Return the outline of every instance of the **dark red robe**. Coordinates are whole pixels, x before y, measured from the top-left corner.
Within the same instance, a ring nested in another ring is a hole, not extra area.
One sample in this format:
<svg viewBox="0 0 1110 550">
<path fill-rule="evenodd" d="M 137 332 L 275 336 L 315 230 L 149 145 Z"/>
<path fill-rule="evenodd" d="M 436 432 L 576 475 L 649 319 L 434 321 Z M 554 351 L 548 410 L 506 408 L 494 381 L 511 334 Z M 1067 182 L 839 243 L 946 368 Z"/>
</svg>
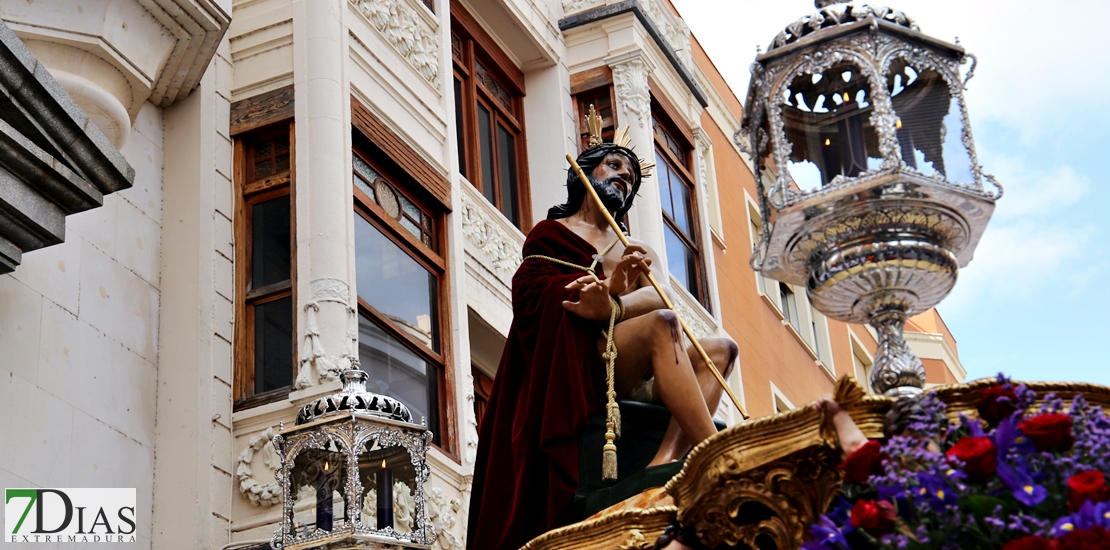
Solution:
<svg viewBox="0 0 1110 550">
<path fill-rule="evenodd" d="M 561 525 L 560 516 L 578 487 L 577 432 L 586 425 L 588 416 L 601 414 L 604 408 L 604 366 L 597 347 L 603 324 L 582 319 L 561 307 L 564 300 L 577 301 L 577 292 L 563 288 L 585 272 L 540 259 L 523 261 L 512 280 L 513 320 L 481 426 L 469 516 L 467 548 L 477 550 L 516 550 L 535 537 Z M 523 255 L 545 255 L 588 267 L 597 249 L 561 223 L 545 219 L 532 229 L 523 247 Z"/>
</svg>

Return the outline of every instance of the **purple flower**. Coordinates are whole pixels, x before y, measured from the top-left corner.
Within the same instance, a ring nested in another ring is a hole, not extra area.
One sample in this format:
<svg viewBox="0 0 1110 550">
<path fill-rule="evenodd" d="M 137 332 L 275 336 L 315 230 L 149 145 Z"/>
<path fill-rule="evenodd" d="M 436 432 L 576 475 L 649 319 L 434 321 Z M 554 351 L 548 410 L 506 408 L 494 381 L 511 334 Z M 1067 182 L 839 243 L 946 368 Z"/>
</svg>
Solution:
<svg viewBox="0 0 1110 550">
<path fill-rule="evenodd" d="M 958 501 L 958 496 L 955 489 L 950 486 L 943 477 L 931 474 L 924 473 L 917 475 L 920 486 L 916 495 L 918 502 L 926 502 L 933 510 L 938 512 L 942 510 L 947 506 L 955 505 Z"/>
<path fill-rule="evenodd" d="M 1042 486 L 1035 483 L 1023 465 L 1013 466 L 1001 460 L 997 466 L 997 473 L 1002 481 L 1018 501 L 1027 506 L 1032 507 L 1042 502 L 1048 496 L 1048 491 Z M 1008 419 L 1003 423 L 1013 421 Z"/>
<path fill-rule="evenodd" d="M 826 516 L 822 515 L 817 522 L 811 528 L 811 533 L 815 540 L 808 543 L 812 546 L 802 546 L 810 550 L 828 548 L 851 548 L 841 529 Z M 849 525 L 848 530 L 852 529 Z"/>
</svg>

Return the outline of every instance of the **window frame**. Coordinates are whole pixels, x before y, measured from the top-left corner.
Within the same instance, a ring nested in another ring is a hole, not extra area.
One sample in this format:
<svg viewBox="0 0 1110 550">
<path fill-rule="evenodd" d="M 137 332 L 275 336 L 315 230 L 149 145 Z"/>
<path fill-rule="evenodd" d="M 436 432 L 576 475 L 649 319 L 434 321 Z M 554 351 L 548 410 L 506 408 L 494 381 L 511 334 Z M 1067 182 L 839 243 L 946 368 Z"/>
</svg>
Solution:
<svg viewBox="0 0 1110 550">
<path fill-rule="evenodd" d="M 233 136 L 233 171 L 235 262 L 235 276 L 234 305 L 236 322 L 233 333 L 233 408 L 237 411 L 280 400 L 287 397 L 296 378 L 298 350 L 297 333 L 298 320 L 296 290 L 297 268 L 296 240 L 295 127 L 292 119 L 285 120 L 255 128 Z M 256 379 L 255 350 L 255 307 L 288 297 L 291 298 L 292 335 L 291 350 L 292 359 L 290 385 L 260 393 L 254 393 Z M 288 280 L 249 290 L 253 266 L 253 205 L 288 195 L 290 204 L 290 272 Z M 249 181 L 253 167 L 253 149 L 249 145 L 264 139 L 272 139 L 288 131 L 290 163 L 288 171 L 270 175 L 255 181 Z"/>
<path fill-rule="evenodd" d="M 684 133 L 667 111 L 665 106 L 653 96 L 651 113 L 653 130 L 654 149 L 657 155 L 662 157 L 672 172 L 676 174 L 689 191 L 689 224 L 692 235 L 687 235 L 669 215 L 666 208 L 661 208 L 662 220 L 683 243 L 685 247 L 694 253 L 697 271 L 695 275 L 696 289 L 685 288 L 706 311 L 712 313 L 711 300 L 705 263 L 705 254 L 702 245 L 704 239 L 701 234 L 701 215 L 698 202 L 698 190 L 692 168 L 694 145 L 692 139 Z M 657 124 L 681 151 L 682 157 L 677 156 L 656 129 Z M 662 186 L 662 182 L 657 181 L 658 185 Z M 658 167 L 654 172 L 658 175 Z"/>
<path fill-rule="evenodd" d="M 524 106 L 525 86 L 522 72 L 459 3 L 451 1 L 451 39 L 452 77 L 460 82 L 461 100 L 461 120 L 456 120 L 458 135 L 463 135 L 463 144 L 456 143 L 461 175 L 485 196 L 486 191 L 482 165 L 481 134 L 479 119 L 479 105 L 490 113 L 491 175 L 494 184 L 492 205 L 525 234 L 532 226 L 531 204 L 527 160 L 527 147 Z M 513 137 L 516 178 L 515 200 L 516 222 L 506 214 L 504 178 L 498 128 L 503 128 Z M 478 74 L 478 63 L 508 95 L 510 104 L 506 106 L 482 84 Z M 459 55 L 456 56 L 455 39 L 459 39 Z"/>
<path fill-rule="evenodd" d="M 353 200 L 353 215 L 359 216 L 415 261 L 437 278 L 435 318 L 433 322 L 438 334 L 438 352 L 398 327 L 384 314 L 356 293 L 357 313 L 399 342 L 434 369 L 436 420 L 435 430 L 438 441 L 432 444 L 452 458 L 458 460 L 454 380 L 453 349 L 451 335 L 450 273 L 445 255 L 439 251 L 447 247 L 447 211 L 433 201 L 425 200 L 418 191 L 423 187 L 411 177 L 396 177 L 405 171 L 390 167 L 380 158 L 383 153 L 373 154 L 374 145 L 364 145 L 357 138 L 350 152 L 369 164 L 396 193 L 402 194 L 432 219 L 432 248 L 425 244 L 385 211 L 378 203 L 351 181 Z M 353 178 L 359 177 L 352 161 L 351 172 Z"/>
</svg>

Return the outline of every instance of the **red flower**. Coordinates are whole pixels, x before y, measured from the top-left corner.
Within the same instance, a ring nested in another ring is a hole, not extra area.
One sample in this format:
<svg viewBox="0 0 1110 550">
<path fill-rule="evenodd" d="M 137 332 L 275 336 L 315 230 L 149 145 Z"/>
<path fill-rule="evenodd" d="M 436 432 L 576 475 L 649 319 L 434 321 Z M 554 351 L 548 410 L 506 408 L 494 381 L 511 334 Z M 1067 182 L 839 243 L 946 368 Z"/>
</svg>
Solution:
<svg viewBox="0 0 1110 550">
<path fill-rule="evenodd" d="M 993 386 L 982 390 L 978 407 L 979 417 L 990 424 L 996 424 L 1013 413 L 1016 409 L 1017 399 L 1016 395 L 1012 388 L 999 386 Z M 1001 397 L 1009 399 L 1005 401 L 1000 401 Z"/>
<path fill-rule="evenodd" d="M 850 521 L 852 526 L 859 529 L 863 529 L 873 536 L 879 537 L 894 532 L 896 516 L 896 510 L 892 504 L 886 501 L 860 500 L 853 507 L 850 513 Z"/>
<path fill-rule="evenodd" d="M 1071 531 L 1057 538 L 1053 542 L 1054 550 L 1083 550 L 1106 549 L 1110 548 L 1110 531 L 1097 525 L 1089 529 Z"/>
<path fill-rule="evenodd" d="M 1030 535 L 1018 539 L 1012 540 L 1003 545 L 1001 550 L 1052 550 L 1053 546 L 1049 540 L 1043 537 L 1035 535 Z"/>
<path fill-rule="evenodd" d="M 838 466 L 844 473 L 843 482 L 860 485 L 866 484 L 871 475 L 878 475 L 882 473 L 881 466 L 886 457 L 880 452 L 881 446 L 878 440 L 870 440 L 852 453 Z"/>
<path fill-rule="evenodd" d="M 1104 474 L 1096 469 L 1074 474 L 1067 482 L 1069 490 L 1069 504 L 1072 510 L 1078 510 L 1085 501 L 1100 502 L 1110 499 L 1110 487 L 1107 486 Z"/>
<path fill-rule="evenodd" d="M 1068 414 L 1052 413 L 1035 416 L 1023 421 L 1018 424 L 1018 428 L 1028 437 L 1038 451 L 1065 451 L 1071 448 L 1074 442 L 1074 437 L 1072 432 L 1073 420 Z"/>
<path fill-rule="evenodd" d="M 955 445 L 948 450 L 946 454 L 950 462 L 957 460 L 964 464 L 963 468 L 970 478 L 977 480 L 982 480 L 995 473 L 997 465 L 997 450 L 990 437 L 973 437 L 967 436 L 957 441 Z"/>
</svg>

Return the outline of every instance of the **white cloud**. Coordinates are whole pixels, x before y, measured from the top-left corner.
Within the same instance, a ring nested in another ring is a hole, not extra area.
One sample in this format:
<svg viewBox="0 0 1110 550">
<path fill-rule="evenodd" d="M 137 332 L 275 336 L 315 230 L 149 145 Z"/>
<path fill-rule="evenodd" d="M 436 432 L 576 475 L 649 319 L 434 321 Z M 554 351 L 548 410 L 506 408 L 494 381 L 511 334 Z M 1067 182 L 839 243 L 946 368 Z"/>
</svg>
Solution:
<svg viewBox="0 0 1110 550">
<path fill-rule="evenodd" d="M 1089 279 L 1089 271 L 1075 271 L 1076 266 L 1088 267 L 1084 253 L 1095 234 L 1094 227 L 1046 227 L 1029 218 L 1024 218 L 1019 223 L 1005 226 L 992 225 L 983 236 L 971 263 L 960 271 L 958 283 L 953 292 L 941 305 L 942 311 L 958 313 L 991 304 L 1022 300 L 1045 294 L 1065 296 Z"/>
<path fill-rule="evenodd" d="M 1020 220 L 1029 217 L 1042 221 L 1070 206 L 1074 205 L 1089 194 L 1092 188 L 1090 178 L 1067 165 L 1056 166 L 1047 171 L 1032 169 L 1013 158 L 997 157 L 992 160 L 990 165 L 998 179 L 1005 186 L 1005 196 L 998 202 L 995 217 L 995 221 Z"/>
</svg>

